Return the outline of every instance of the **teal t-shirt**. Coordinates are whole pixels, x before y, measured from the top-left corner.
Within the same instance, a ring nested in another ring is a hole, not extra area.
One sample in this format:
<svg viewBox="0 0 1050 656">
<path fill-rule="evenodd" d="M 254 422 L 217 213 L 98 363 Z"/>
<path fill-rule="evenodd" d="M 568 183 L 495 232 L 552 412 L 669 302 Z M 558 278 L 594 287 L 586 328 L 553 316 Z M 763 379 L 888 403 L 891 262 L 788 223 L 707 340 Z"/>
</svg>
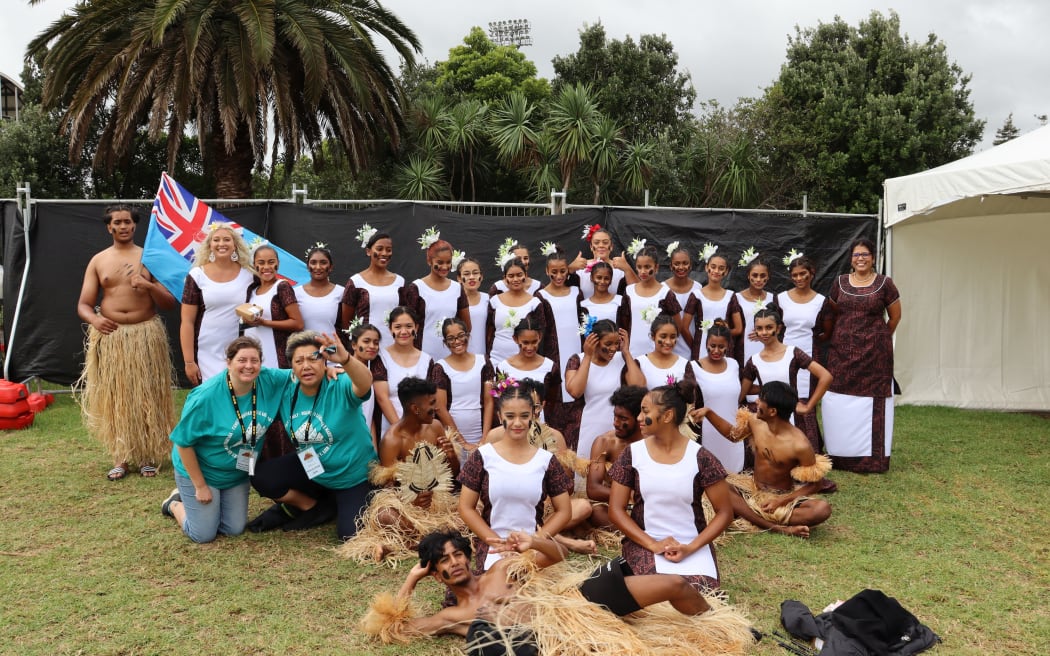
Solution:
<svg viewBox="0 0 1050 656">
<path fill-rule="evenodd" d="M 221 490 L 231 488 L 247 480 L 249 474 L 236 468 L 238 454 L 245 448 L 241 428 L 230 396 L 225 373 L 212 377 L 190 392 L 185 402 L 180 420 L 169 437 L 173 443 L 172 460 L 176 473 L 188 477 L 177 447 L 193 447 L 199 464 L 207 484 Z M 261 450 L 267 429 L 278 414 L 290 382 L 289 370 L 262 368 L 256 383 L 256 454 Z M 250 441 L 252 433 L 252 406 L 250 393 L 237 398 L 245 430 Z"/>
<path fill-rule="evenodd" d="M 354 395 L 352 381 L 348 375 L 342 374 L 333 380 L 324 380 L 315 398 L 300 392 L 296 394 L 297 385 L 289 385 L 281 411 L 290 434 L 298 441 L 297 450 L 301 452 L 310 447 L 314 447 L 325 470 L 312 481 L 331 489 L 346 489 L 367 481 L 370 463 L 378 458 L 360 406 L 370 396 L 371 391 L 362 399 Z"/>
</svg>

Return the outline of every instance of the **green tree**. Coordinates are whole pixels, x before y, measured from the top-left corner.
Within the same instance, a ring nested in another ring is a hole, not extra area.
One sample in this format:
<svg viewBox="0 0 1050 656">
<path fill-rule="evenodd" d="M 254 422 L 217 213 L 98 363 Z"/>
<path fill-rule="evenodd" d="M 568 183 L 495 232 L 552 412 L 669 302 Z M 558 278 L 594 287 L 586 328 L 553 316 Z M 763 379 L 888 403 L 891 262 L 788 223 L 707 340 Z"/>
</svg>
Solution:
<svg viewBox="0 0 1050 656">
<path fill-rule="evenodd" d="M 0 121 L 0 195 L 12 197 L 19 182 L 28 182 L 33 196 L 39 198 L 83 198 L 90 194 L 91 183 L 89 167 L 84 163 L 71 164 L 69 158 L 69 141 L 59 133 L 60 125 L 56 118 L 36 104 L 28 104 L 21 108 L 19 121 Z"/>
<path fill-rule="evenodd" d="M 999 145 L 1016 138 L 1020 136 L 1020 132 L 1013 122 L 1012 113 L 1010 113 L 1004 122 L 1004 123 L 997 131 L 992 145 Z"/>
<path fill-rule="evenodd" d="M 663 35 L 642 35 L 636 44 L 629 35 L 623 41 L 607 39 L 604 27 L 600 23 L 580 30 L 580 46 L 576 53 L 552 59 L 556 77 L 554 81 L 555 92 L 566 85 L 587 84 L 592 87 L 596 100 L 608 116 L 624 128 L 623 137 L 629 140 L 652 139 L 668 129 L 677 130 L 688 122 L 696 97 L 689 73 L 679 71 L 677 54 L 672 43 Z"/>
<path fill-rule="evenodd" d="M 595 134 L 601 115 L 590 88 L 581 84 L 565 86 L 552 98 L 549 108 L 549 116 L 544 127 L 548 133 L 555 149 L 561 176 L 562 190 L 567 190 L 570 186 L 573 174 L 578 165 L 589 163 L 592 157 Z"/>
<path fill-rule="evenodd" d="M 401 100 L 396 78 L 376 46 L 374 36 L 383 37 L 404 60 L 411 61 L 420 44 L 412 31 L 397 17 L 372 0 L 115 0 L 77 4 L 31 42 L 28 55 L 47 51 L 43 59 L 45 106 L 68 106 L 63 118 L 70 135 L 70 158 L 76 161 L 96 115 L 110 107 L 113 112 L 102 132 L 94 164 L 110 171 L 132 149 L 139 126 L 147 126 L 150 138 L 167 137 L 168 168 L 174 168 L 185 131 L 194 129 L 207 167 L 214 172 L 217 195 L 233 198 L 251 196 L 252 168 L 261 166 L 266 155 L 267 131 L 273 129 L 275 155 L 281 150 L 289 163 L 327 137 L 338 139 L 355 168 L 363 166 L 377 139 L 384 137 L 397 144 L 401 127 Z"/>
<path fill-rule="evenodd" d="M 464 39 L 463 44 L 450 49 L 448 60 L 436 63 L 438 75 L 434 85 L 437 91 L 455 102 L 468 98 L 489 102 L 500 100 L 513 91 L 518 91 L 535 103 L 550 96 L 549 82 L 537 76 L 537 67 L 515 46 L 498 46 L 490 41 L 480 27 L 474 26 Z"/>
<path fill-rule="evenodd" d="M 898 15 L 873 12 L 855 28 L 839 19 L 804 30 L 797 28 L 795 37 L 789 39 L 786 61 L 777 80 L 765 92 L 761 110 L 768 139 L 766 152 L 772 169 L 791 171 L 797 185 L 794 194 L 809 193 L 810 207 L 818 210 L 875 212 L 885 178 L 908 174 L 955 160 L 970 153 L 982 135 L 984 122 L 975 118 L 968 85 L 971 78 L 948 59 L 945 45 L 932 33 L 923 42 L 914 42 L 901 33 Z"/>
</svg>

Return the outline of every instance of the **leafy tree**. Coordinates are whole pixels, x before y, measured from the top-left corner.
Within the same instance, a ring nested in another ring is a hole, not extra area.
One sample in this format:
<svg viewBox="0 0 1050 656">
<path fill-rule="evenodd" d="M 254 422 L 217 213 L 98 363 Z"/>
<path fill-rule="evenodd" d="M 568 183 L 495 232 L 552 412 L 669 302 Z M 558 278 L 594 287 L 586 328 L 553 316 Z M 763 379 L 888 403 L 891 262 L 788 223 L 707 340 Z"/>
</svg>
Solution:
<svg viewBox="0 0 1050 656">
<path fill-rule="evenodd" d="M 550 88 L 547 81 L 537 77 L 537 67 L 515 46 L 498 46 L 490 41 L 480 27 L 474 26 L 465 38 L 463 44 L 450 49 L 448 60 L 437 63 L 438 76 L 434 86 L 438 92 L 455 101 L 469 98 L 486 102 L 492 102 L 503 98 L 513 91 L 517 91 L 533 102 L 541 101 L 550 95 Z"/>
<path fill-rule="evenodd" d="M 393 14 L 371 0 L 230 0 L 220 3 L 207 0 L 116 0 L 78 4 L 31 42 L 29 56 L 45 51 L 43 99 L 47 107 L 68 106 L 63 118 L 70 135 L 70 158 L 76 161 L 95 117 L 109 107 L 114 112 L 104 127 L 94 163 L 111 171 L 133 146 L 138 128 L 145 125 L 154 140 L 166 133 L 169 168 L 173 168 L 186 130 L 194 128 L 207 167 L 214 172 L 218 195 L 231 198 L 251 196 L 252 166 L 261 167 L 266 153 L 267 133 L 272 127 L 275 153 L 282 149 L 288 163 L 327 137 L 338 139 L 355 167 L 361 167 L 378 137 L 383 136 L 396 143 L 400 135 L 401 107 L 397 81 L 374 43 L 373 34 L 384 38 L 403 59 L 411 61 L 420 44 L 412 31 Z"/>
<path fill-rule="evenodd" d="M 628 35 L 623 41 L 607 39 L 604 27 L 600 23 L 580 30 L 580 45 L 577 52 L 563 57 L 555 57 L 552 61 L 556 76 L 554 83 L 556 91 L 565 86 L 588 84 L 592 87 L 596 100 L 609 117 L 624 128 L 623 135 L 627 140 L 652 139 L 667 129 L 677 130 L 687 124 L 696 96 L 689 74 L 678 69 L 678 56 L 672 43 L 663 35 L 642 35 L 637 44 Z"/>
<path fill-rule="evenodd" d="M 10 198 L 19 182 L 29 182 L 32 195 L 39 198 L 81 198 L 87 196 L 90 185 L 90 169 L 85 163 L 71 164 L 68 157 L 69 144 L 67 139 L 59 134 L 59 124 L 55 117 L 35 104 L 27 104 L 21 108 L 19 121 L 0 121 L 0 195 Z"/>
<path fill-rule="evenodd" d="M 1010 113 L 1004 122 L 1004 123 L 996 132 L 995 138 L 993 141 L 993 145 L 999 145 L 1018 137 L 1020 135 L 1020 131 L 1015 125 L 1012 118 L 1012 113 Z"/>
<path fill-rule="evenodd" d="M 854 28 L 839 19 L 804 30 L 796 28 L 778 79 L 764 92 L 762 112 L 771 169 L 792 171 L 796 179 L 795 194 L 809 193 L 810 208 L 825 210 L 875 212 L 885 178 L 908 174 L 955 160 L 970 153 L 982 135 L 984 122 L 975 118 L 968 85 L 971 78 L 947 58 L 945 45 L 932 33 L 922 42 L 914 42 L 900 32 L 899 17 L 892 11 L 888 17 L 876 11 Z"/>
</svg>

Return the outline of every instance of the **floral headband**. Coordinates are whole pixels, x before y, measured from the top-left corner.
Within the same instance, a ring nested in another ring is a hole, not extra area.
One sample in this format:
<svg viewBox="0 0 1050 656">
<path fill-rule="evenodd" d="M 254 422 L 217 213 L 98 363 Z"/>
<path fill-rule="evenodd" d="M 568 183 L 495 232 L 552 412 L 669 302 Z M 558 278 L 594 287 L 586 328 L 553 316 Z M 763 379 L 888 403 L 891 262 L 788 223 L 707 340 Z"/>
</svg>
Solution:
<svg viewBox="0 0 1050 656">
<path fill-rule="evenodd" d="M 304 256 L 308 259 L 312 252 L 316 250 L 328 250 L 328 245 L 324 242 L 319 241 L 305 250 Z"/>
<path fill-rule="evenodd" d="M 489 394 L 495 398 L 499 398 L 507 389 L 519 387 L 519 382 L 514 378 L 509 376 L 504 372 L 499 372 L 493 382 L 493 387 Z"/>
<path fill-rule="evenodd" d="M 738 263 L 739 266 L 746 267 L 760 255 L 760 253 L 756 252 L 754 246 L 750 247 L 742 253 Z"/>
<path fill-rule="evenodd" d="M 452 255 L 451 262 L 451 266 L 452 270 L 457 270 L 462 262 L 463 262 L 466 256 L 465 252 L 458 250 L 453 250 Z"/>
<path fill-rule="evenodd" d="M 440 231 L 437 230 L 435 226 L 431 226 L 416 240 L 421 246 L 421 250 L 427 250 L 432 245 L 440 239 Z"/>
<path fill-rule="evenodd" d="M 698 255 L 699 261 L 704 262 L 708 260 L 715 255 L 719 247 L 709 242 L 705 243 L 702 249 Z"/>
<path fill-rule="evenodd" d="M 250 253 L 253 259 L 255 255 L 258 250 L 264 247 L 271 247 L 271 243 L 267 240 L 261 237 L 256 236 L 250 243 L 249 246 Z"/>
<path fill-rule="evenodd" d="M 518 242 L 513 237 L 507 237 L 499 247 L 495 261 L 500 270 L 509 262 L 514 259 L 513 248 Z"/>
<path fill-rule="evenodd" d="M 343 331 L 346 335 L 351 335 L 355 329 L 364 324 L 363 317 L 357 316 L 359 317 L 355 317 Z"/>
<path fill-rule="evenodd" d="M 642 238 L 642 239 L 635 237 L 628 246 L 626 250 L 632 258 L 636 259 L 641 250 L 645 248 L 646 243 L 646 239 Z"/>
<path fill-rule="evenodd" d="M 549 256 L 554 255 L 557 251 L 557 245 L 553 242 L 546 241 L 541 243 L 541 254 L 545 256 Z"/>
<path fill-rule="evenodd" d="M 782 260 L 784 265 L 790 268 L 793 262 L 798 259 L 803 257 L 805 253 L 797 252 L 793 247 L 786 256 Z"/>
<path fill-rule="evenodd" d="M 602 226 L 599 224 L 595 224 L 591 225 L 589 224 L 584 226 L 582 235 L 582 239 L 590 243 L 595 233 L 602 230 Z"/>
<path fill-rule="evenodd" d="M 676 240 L 672 242 L 666 247 L 666 252 L 669 259 L 675 251 L 679 248 L 680 242 Z"/>
<path fill-rule="evenodd" d="M 368 247 L 368 243 L 371 239 L 378 231 L 367 223 L 365 223 L 357 232 L 357 238 L 360 242 L 363 249 Z"/>
</svg>

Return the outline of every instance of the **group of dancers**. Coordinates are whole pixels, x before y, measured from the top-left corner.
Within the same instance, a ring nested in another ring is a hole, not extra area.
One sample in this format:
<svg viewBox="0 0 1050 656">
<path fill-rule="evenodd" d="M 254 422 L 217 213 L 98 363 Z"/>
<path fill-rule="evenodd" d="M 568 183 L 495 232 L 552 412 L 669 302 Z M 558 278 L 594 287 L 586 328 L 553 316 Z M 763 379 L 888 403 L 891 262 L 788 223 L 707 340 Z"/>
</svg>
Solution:
<svg viewBox="0 0 1050 656">
<path fill-rule="evenodd" d="M 409 283 L 388 268 L 395 252 L 392 238 L 364 224 L 358 234 L 370 264 L 341 286 L 330 280 L 333 252 L 320 242 L 306 253 L 311 279 L 293 288 L 280 278 L 277 252 L 266 242 L 247 244 L 232 226 L 214 223 L 187 278 L 182 298 L 180 341 L 186 376 L 194 383 L 178 423 L 161 427 L 171 445 L 177 487 L 161 506 L 194 542 L 250 530 L 307 528 L 335 519 L 342 552 L 375 561 L 431 549 L 399 594 L 403 603 L 426 574 L 434 574 L 460 600 L 474 597 L 452 584 L 494 568 L 507 553 L 594 551 L 590 529 L 616 530 L 623 535 L 622 557 L 610 569 L 631 600 L 623 614 L 665 599 L 689 615 L 709 610 L 700 594 L 719 586 L 713 541 L 733 523 L 806 537 L 832 510 L 817 494 L 835 488 L 825 476 L 832 466 L 857 471 L 886 471 L 892 430 L 892 332 L 901 315 L 898 294 L 890 279 L 874 272 L 875 245 L 863 239 L 849 245 L 853 271 L 836 279 L 827 298 L 811 288 L 817 265 L 792 249 L 775 265 L 788 267 L 794 288 L 775 294 L 766 290 L 773 262 L 750 249 L 735 262 L 710 243 L 696 257 L 676 240 L 661 249 L 637 238 L 614 258 L 611 235 L 599 226 L 584 227 L 592 257 L 569 258 L 556 244 L 540 243 L 547 284 L 530 276 L 531 248 L 507 238 L 497 255 L 502 277 L 484 292 L 480 261 L 456 250 L 435 228 L 418 238 L 430 272 Z M 175 302 L 135 259 L 133 210 L 115 207 L 105 215 L 115 245 L 91 261 L 81 296 L 80 315 L 90 324 L 86 367 L 80 387 L 89 428 L 110 446 L 117 480 L 136 462 L 150 476 L 160 461 L 156 447 L 140 448 L 157 430 L 126 438 L 142 426 L 119 427 L 106 387 L 108 343 Z M 462 620 L 419 624 L 401 616 L 399 627 L 423 633 L 467 632 Z M 246 518 L 250 486 L 275 503 L 250 523 Z M 474 536 L 468 550 L 456 539 L 423 539 L 441 525 Z M 746 267 L 748 288 L 737 293 L 722 286 L 733 265 Z M 170 367 L 133 380 L 132 390 L 170 383 Z M 703 265 L 704 285 L 692 279 L 697 259 Z M 474 554 L 469 576 L 456 563 Z M 583 594 L 609 607 L 608 596 Z M 822 403 L 824 435 L 815 418 Z M 377 485 L 395 493 L 372 494 Z"/>
</svg>

